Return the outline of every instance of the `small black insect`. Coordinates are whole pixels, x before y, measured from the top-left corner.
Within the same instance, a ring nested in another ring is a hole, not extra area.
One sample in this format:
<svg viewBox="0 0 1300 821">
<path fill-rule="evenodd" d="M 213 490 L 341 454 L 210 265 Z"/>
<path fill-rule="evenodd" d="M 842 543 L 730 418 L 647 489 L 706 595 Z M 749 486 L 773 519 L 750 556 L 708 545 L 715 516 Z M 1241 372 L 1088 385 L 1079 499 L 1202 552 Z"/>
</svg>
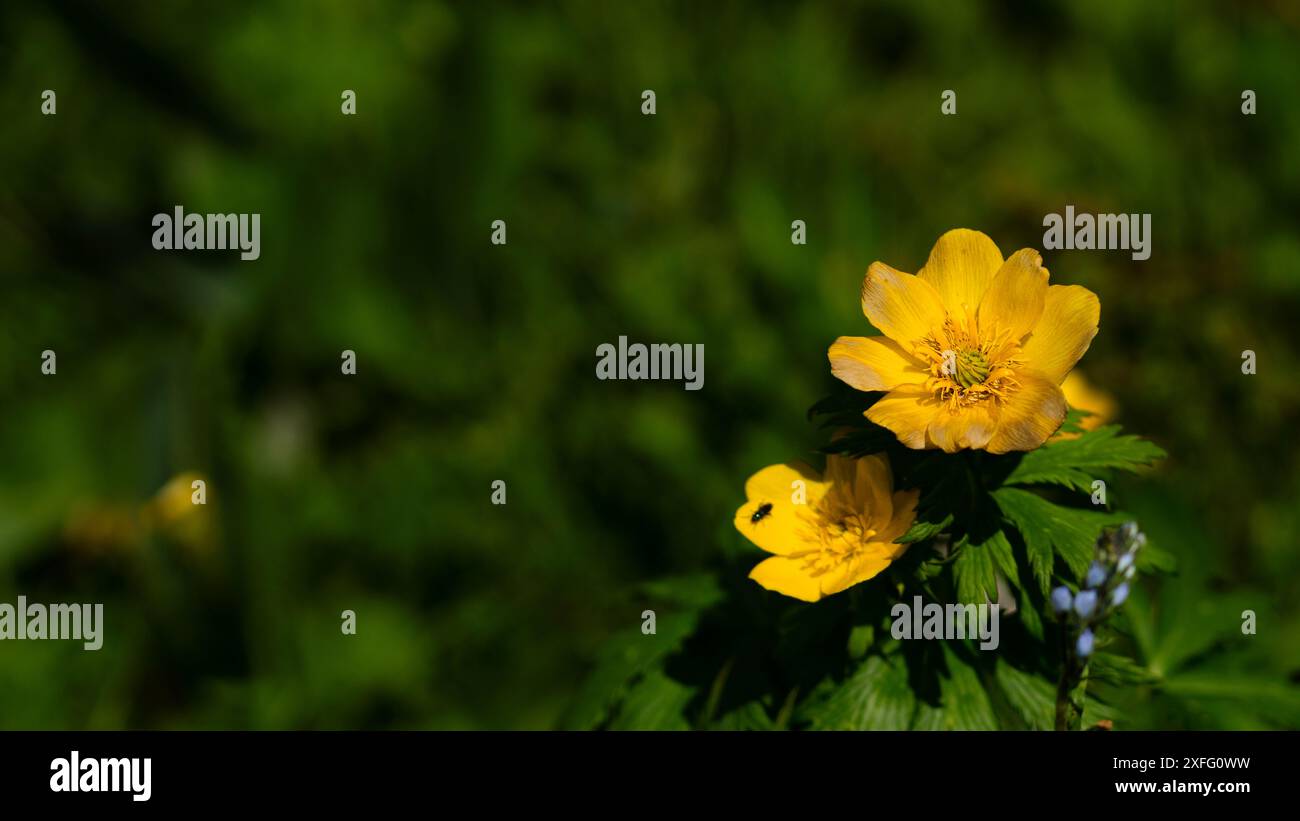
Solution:
<svg viewBox="0 0 1300 821">
<path fill-rule="evenodd" d="M 770 514 L 773 508 L 773 503 L 769 502 L 765 502 L 759 506 L 757 510 L 751 515 L 751 524 L 756 524 L 758 523 Z"/>
</svg>

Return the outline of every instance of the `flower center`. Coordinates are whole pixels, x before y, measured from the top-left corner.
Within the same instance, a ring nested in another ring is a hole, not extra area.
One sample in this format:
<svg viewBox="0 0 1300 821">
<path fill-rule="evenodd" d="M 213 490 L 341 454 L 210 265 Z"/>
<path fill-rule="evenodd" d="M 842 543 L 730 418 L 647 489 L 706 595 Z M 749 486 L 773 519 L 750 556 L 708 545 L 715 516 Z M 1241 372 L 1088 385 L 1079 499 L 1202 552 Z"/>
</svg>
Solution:
<svg viewBox="0 0 1300 821">
<path fill-rule="evenodd" d="M 929 361 L 931 378 L 924 384 L 939 400 L 948 404 L 953 411 L 990 400 L 1000 402 L 1020 387 L 1014 375 L 1019 362 L 1020 350 L 1018 344 L 1004 331 L 994 328 L 981 332 L 967 310 L 963 323 L 949 316 L 942 326 L 934 328 L 930 335 L 914 344 L 914 352 L 919 358 Z"/>
<path fill-rule="evenodd" d="M 788 558 L 802 560 L 803 570 L 816 578 L 855 558 L 877 534 L 870 512 L 859 508 L 851 488 L 836 487 L 818 505 L 799 509 L 806 538 L 819 544 L 817 547 L 791 553 Z"/>
<path fill-rule="evenodd" d="M 988 377 L 991 371 L 991 366 L 984 354 L 977 350 L 964 350 L 955 355 L 953 379 L 963 388 L 967 389 L 984 382 Z"/>
</svg>

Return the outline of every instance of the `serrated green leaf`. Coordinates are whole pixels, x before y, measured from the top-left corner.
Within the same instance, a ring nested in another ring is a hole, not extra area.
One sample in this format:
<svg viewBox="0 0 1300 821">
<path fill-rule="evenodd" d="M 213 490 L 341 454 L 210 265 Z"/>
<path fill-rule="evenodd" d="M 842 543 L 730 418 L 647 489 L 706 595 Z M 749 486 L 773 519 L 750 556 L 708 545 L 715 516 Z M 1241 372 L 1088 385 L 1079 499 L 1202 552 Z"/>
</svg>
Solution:
<svg viewBox="0 0 1300 821">
<path fill-rule="evenodd" d="M 804 716 L 813 729 L 836 730 L 903 730 L 909 728 L 916 705 L 916 700 L 909 683 L 906 666 L 899 657 L 887 660 L 879 656 L 871 656 L 862 663 L 852 675 L 822 699 L 804 708 Z"/>
<path fill-rule="evenodd" d="M 1160 677 L 1131 659 L 1120 655 L 1104 652 L 1098 652 L 1093 655 L 1089 665 L 1089 674 L 1090 678 L 1117 685 L 1152 684 L 1158 682 Z"/>
<path fill-rule="evenodd" d="M 903 544 L 913 543 L 927 539 L 939 534 L 953 523 L 953 516 L 950 514 L 938 521 L 917 521 L 900 537 L 895 540 L 896 543 Z"/>
<path fill-rule="evenodd" d="M 1024 489 L 1004 487 L 995 490 L 992 494 L 1006 521 L 1017 529 L 1025 543 L 1034 573 L 1044 591 L 1050 584 L 1051 566 L 1045 563 L 1045 544 L 1064 561 L 1076 578 L 1081 578 L 1094 557 L 1096 540 L 1104 526 L 1122 523 L 1127 517 L 1122 514 L 1063 507 Z"/>
<path fill-rule="evenodd" d="M 1084 704 L 1084 709 L 1081 721 L 1081 729 L 1088 730 L 1103 721 L 1114 721 L 1118 716 L 1120 712 L 1110 705 L 1106 704 L 1091 696 L 1086 696 Z"/>
<path fill-rule="evenodd" d="M 1077 438 L 1057 441 L 1026 453 L 1004 481 L 1007 485 L 1056 484 L 1084 492 L 1091 492 L 1093 482 L 1099 474 L 1109 470 L 1133 471 L 1166 457 L 1165 452 L 1153 443 L 1133 435 L 1120 435 L 1121 427 L 1112 424 L 1084 434 Z"/>
<path fill-rule="evenodd" d="M 1013 554 L 1012 547 L 1004 532 L 1000 529 L 995 531 L 982 546 L 989 551 L 996 567 L 1008 581 L 1012 585 L 1019 590 L 1021 586 L 1017 564 Z"/>
<path fill-rule="evenodd" d="M 978 604 L 997 600 L 997 589 L 993 553 L 986 545 L 966 542 L 959 546 L 957 557 L 953 565 L 957 586 L 957 595 L 960 602 Z"/>
<path fill-rule="evenodd" d="M 626 730 L 690 729 L 690 724 L 685 714 L 685 709 L 695 694 L 695 690 L 669 677 L 661 670 L 655 669 L 650 671 L 632 686 L 626 697 L 619 705 L 609 725 L 611 729 Z"/>
<path fill-rule="evenodd" d="M 1017 601 L 1017 612 L 1027 632 L 1037 640 L 1042 641 L 1044 637 L 1044 631 L 1041 611 L 1037 603 L 1032 597 L 1028 590 L 1022 589 Z"/>
<path fill-rule="evenodd" d="M 1033 574 L 1043 594 L 1047 595 L 1050 588 L 1055 558 L 1051 539 L 1046 532 L 1032 529 L 1028 525 L 1021 527 L 1012 518 L 1016 513 L 1008 514 L 1004 513 L 1008 518 L 1009 525 L 1017 530 L 1026 548 L 1026 554 Z"/>
<path fill-rule="evenodd" d="M 776 729 L 774 723 L 767 710 L 759 700 L 751 700 L 728 712 L 716 720 L 712 725 L 712 729 L 725 730 L 765 730 Z"/>
<path fill-rule="evenodd" d="M 614 634 L 600 649 L 592 672 L 582 684 L 561 721 L 561 726 L 567 729 L 588 729 L 602 725 L 620 700 L 629 695 L 631 685 L 681 646 L 686 637 L 695 630 L 701 612 L 721 598 L 721 593 L 713 576 L 703 574 L 654 581 L 641 586 L 641 593 L 657 606 L 656 634 L 642 634 L 639 624 Z"/>
<path fill-rule="evenodd" d="M 1039 676 L 1017 669 L 999 658 L 995 672 L 995 678 L 1008 702 L 1029 728 L 1040 730 L 1052 729 L 1054 725 L 1055 701 L 1055 684 Z"/>
<path fill-rule="evenodd" d="M 1069 408 L 1066 419 L 1059 430 L 1060 433 L 1085 433 L 1081 423 L 1087 418 L 1094 415 L 1093 413 L 1088 411 L 1077 408 Z"/>
<path fill-rule="evenodd" d="M 946 675 L 940 674 L 940 705 L 919 704 L 913 728 L 920 730 L 998 730 L 998 723 L 989 697 L 981 682 L 977 671 L 963 660 L 945 644 L 943 648 L 946 665 Z"/>
</svg>

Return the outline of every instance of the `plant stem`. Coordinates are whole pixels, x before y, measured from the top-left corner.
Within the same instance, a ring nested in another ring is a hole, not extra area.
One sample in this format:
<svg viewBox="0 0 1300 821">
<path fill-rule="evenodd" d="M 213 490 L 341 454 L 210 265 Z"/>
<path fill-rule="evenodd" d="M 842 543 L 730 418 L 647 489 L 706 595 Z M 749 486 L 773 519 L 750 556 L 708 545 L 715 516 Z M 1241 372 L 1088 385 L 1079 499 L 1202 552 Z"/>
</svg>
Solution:
<svg viewBox="0 0 1300 821">
<path fill-rule="evenodd" d="M 1072 731 L 1080 729 L 1086 696 L 1087 676 L 1087 662 L 1081 663 L 1073 651 L 1068 638 L 1068 628 L 1063 625 L 1061 631 L 1062 668 L 1056 694 L 1055 731 Z"/>
</svg>

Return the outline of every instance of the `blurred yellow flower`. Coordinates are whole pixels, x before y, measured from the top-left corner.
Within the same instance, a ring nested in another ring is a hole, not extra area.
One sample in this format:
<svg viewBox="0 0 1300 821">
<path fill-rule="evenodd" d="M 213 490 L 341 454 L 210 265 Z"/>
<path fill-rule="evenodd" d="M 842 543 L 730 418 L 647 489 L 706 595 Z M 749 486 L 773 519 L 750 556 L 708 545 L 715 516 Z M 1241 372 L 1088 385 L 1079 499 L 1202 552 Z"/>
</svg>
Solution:
<svg viewBox="0 0 1300 821">
<path fill-rule="evenodd" d="M 805 601 L 816 601 L 876 576 L 908 548 L 893 542 L 913 525 L 919 490 L 894 492 L 889 463 L 884 455 L 872 455 L 857 459 L 829 456 L 824 477 L 804 464 L 771 465 L 754 474 L 746 483 L 747 502 L 735 513 L 735 525 L 738 531 L 760 548 L 774 555 L 756 566 L 749 576 L 765 588 Z"/>
<path fill-rule="evenodd" d="M 1085 432 L 1097 429 L 1112 420 L 1117 412 L 1117 404 L 1113 396 L 1107 392 L 1096 387 L 1086 379 L 1082 371 L 1074 370 L 1067 377 L 1061 387 L 1067 403 L 1069 407 L 1090 413 L 1079 421 L 1079 426 Z M 1080 434 L 1062 433 L 1059 438 L 1075 438 Z"/>
<path fill-rule="evenodd" d="M 183 472 L 170 479 L 143 508 L 144 521 L 194 551 L 205 552 L 213 546 L 213 523 L 206 504 L 206 480 L 203 475 L 193 472 Z M 196 482 L 203 482 L 204 505 L 196 502 Z"/>
<path fill-rule="evenodd" d="M 982 232 L 956 228 L 940 237 L 921 271 L 913 276 L 876 261 L 870 266 L 862 287 L 862 307 L 867 318 L 884 337 L 840 337 L 827 352 L 834 375 L 858 390 L 888 392 L 865 413 L 870 420 L 892 431 L 909 448 L 982 449 L 995 453 L 1030 450 L 1042 444 L 1063 423 L 1068 409 L 1060 385 L 1097 333 L 1100 309 L 1098 297 L 1081 286 L 1048 285 L 1048 274 L 1037 251 L 1022 248 L 1005 261 L 996 245 Z"/>
<path fill-rule="evenodd" d="M 137 545 L 142 531 L 140 522 L 132 507 L 107 503 L 81 503 L 71 512 L 64 526 L 63 538 L 77 552 L 88 554 L 105 554 L 128 551 Z"/>
</svg>

